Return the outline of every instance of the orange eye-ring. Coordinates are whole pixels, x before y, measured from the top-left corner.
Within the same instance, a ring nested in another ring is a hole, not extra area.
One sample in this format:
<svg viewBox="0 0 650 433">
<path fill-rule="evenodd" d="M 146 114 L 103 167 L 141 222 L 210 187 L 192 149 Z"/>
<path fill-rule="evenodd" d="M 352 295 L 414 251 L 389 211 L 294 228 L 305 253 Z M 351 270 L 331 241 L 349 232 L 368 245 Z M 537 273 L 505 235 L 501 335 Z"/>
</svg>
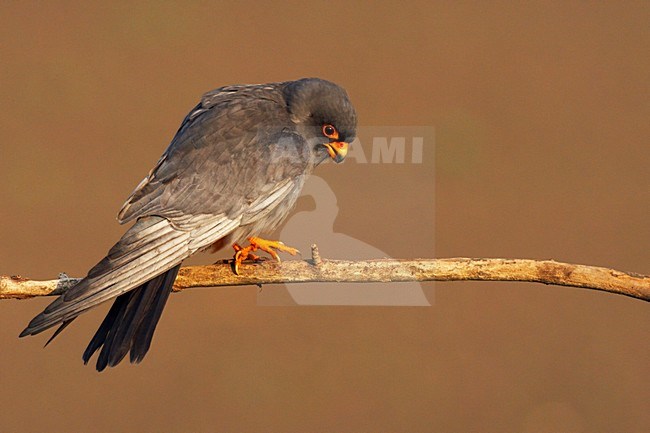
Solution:
<svg viewBox="0 0 650 433">
<path fill-rule="evenodd" d="M 322 130 L 323 135 L 327 137 L 327 138 L 334 139 L 334 140 L 338 139 L 339 135 L 335 127 L 330 124 L 327 124 L 323 125 Z"/>
</svg>

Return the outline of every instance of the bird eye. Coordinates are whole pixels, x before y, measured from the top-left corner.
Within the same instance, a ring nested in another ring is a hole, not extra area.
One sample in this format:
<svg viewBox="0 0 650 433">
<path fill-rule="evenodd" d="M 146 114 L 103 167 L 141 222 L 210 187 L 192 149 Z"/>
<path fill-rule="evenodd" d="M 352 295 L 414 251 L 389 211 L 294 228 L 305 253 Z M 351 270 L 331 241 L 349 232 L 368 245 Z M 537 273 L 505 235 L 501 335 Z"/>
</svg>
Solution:
<svg viewBox="0 0 650 433">
<path fill-rule="evenodd" d="M 322 128 L 322 132 L 325 137 L 332 139 L 338 139 L 339 135 L 335 127 L 330 124 L 325 124 Z"/>
</svg>

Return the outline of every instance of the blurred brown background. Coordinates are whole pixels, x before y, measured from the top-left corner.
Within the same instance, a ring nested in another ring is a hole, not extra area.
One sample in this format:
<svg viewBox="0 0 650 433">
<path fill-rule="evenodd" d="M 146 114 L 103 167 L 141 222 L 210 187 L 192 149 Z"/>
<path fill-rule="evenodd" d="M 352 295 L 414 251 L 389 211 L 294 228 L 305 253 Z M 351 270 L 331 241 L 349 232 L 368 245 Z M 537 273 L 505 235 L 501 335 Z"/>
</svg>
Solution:
<svg viewBox="0 0 650 433">
<path fill-rule="evenodd" d="M 400 2 L 393 5 L 351 5 L 347 2 L 280 3 L 238 2 L 109 2 L 5 2 L 0 8 L 0 198 L 0 273 L 52 279 L 61 271 L 83 277 L 125 230 L 114 219 L 123 201 L 160 156 L 184 116 L 203 92 L 225 84 L 284 80 L 316 75 L 342 84 L 352 96 L 362 125 L 434 125 L 436 142 L 427 144 L 422 165 L 327 164 L 318 171 L 335 192 L 340 210 L 333 229 L 377 247 L 393 257 L 527 257 L 591 264 L 648 274 L 650 270 L 650 206 L 649 3 L 631 2 L 542 2 L 516 6 L 514 2 Z M 44 351 L 45 336 L 17 340 L 18 332 L 51 300 L 0 301 L 0 430 L 4 432 L 136 431 L 393 432 L 647 432 L 650 428 L 650 310 L 647 303 L 605 293 L 532 284 L 453 282 L 423 286 L 434 299 L 433 307 L 257 307 L 257 288 L 196 289 L 172 296 L 159 326 L 150 353 L 139 367 L 127 363 L 101 374 L 81 363 L 81 354 L 108 307 L 86 314 Z"/>
</svg>

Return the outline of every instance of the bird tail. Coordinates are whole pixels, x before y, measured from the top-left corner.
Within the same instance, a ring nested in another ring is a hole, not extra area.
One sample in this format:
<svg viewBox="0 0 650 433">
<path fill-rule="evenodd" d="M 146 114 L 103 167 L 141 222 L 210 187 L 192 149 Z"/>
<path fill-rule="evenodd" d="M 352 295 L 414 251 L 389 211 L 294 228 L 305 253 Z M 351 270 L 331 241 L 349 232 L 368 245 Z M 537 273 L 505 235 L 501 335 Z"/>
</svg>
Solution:
<svg viewBox="0 0 650 433">
<path fill-rule="evenodd" d="M 115 366 L 130 350 L 132 363 L 141 361 L 149 348 L 152 336 L 182 261 L 196 251 L 227 235 L 239 224 L 240 219 L 230 220 L 223 214 L 208 217 L 202 216 L 193 223 L 202 225 L 194 230 L 177 228 L 166 218 L 155 216 L 141 217 L 111 249 L 106 257 L 90 270 L 87 276 L 56 299 L 41 313 L 32 319 L 19 336 L 35 335 L 57 325 L 61 325 L 50 340 L 55 337 L 80 314 L 110 299 L 115 299 L 114 304 L 84 353 L 83 359 L 87 362 L 94 353 L 101 348 L 97 366 L 100 371 L 107 366 Z"/>
<path fill-rule="evenodd" d="M 153 280 L 158 276 L 175 267 L 189 256 L 188 247 L 189 233 L 175 229 L 166 219 L 158 217 L 148 217 L 141 219 L 125 233 L 118 243 L 112 247 L 107 256 L 88 272 L 86 277 L 55 300 L 30 322 L 19 336 L 34 335 L 58 324 L 66 325 L 82 313 L 106 301 L 120 296 Z"/>
<path fill-rule="evenodd" d="M 96 351 L 100 350 L 96 365 L 97 371 L 102 371 L 108 366 L 116 366 L 126 355 L 130 350 L 130 362 L 139 363 L 144 357 L 149 349 L 156 326 L 159 320 L 181 265 L 178 265 L 136 288 L 117 297 L 107 315 L 87 347 L 83 355 L 85 365 Z"/>
<path fill-rule="evenodd" d="M 133 362 L 139 362 L 147 351 L 155 328 L 181 263 L 189 254 L 190 233 L 174 228 L 167 219 L 152 216 L 139 219 L 111 249 L 106 257 L 90 270 L 86 277 L 55 300 L 41 313 L 32 320 L 19 336 L 34 335 L 54 326 L 61 324 L 50 340 L 55 337 L 80 314 L 108 300 L 117 298 L 108 316 L 91 342 L 84 357 L 85 361 L 102 346 L 100 365 L 116 365 L 130 349 Z"/>
</svg>

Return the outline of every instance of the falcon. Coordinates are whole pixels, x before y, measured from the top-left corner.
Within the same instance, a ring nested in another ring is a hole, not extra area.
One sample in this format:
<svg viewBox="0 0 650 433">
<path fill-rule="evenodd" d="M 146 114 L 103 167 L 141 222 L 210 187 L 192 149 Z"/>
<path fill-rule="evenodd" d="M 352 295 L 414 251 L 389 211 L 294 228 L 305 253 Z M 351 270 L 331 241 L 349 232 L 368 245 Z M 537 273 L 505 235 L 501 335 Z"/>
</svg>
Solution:
<svg viewBox="0 0 650 433">
<path fill-rule="evenodd" d="M 20 336 L 34 335 L 59 324 L 48 343 L 79 315 L 104 302 L 115 298 L 112 306 L 83 354 L 85 364 L 99 350 L 96 366 L 98 371 L 118 365 L 129 352 L 131 363 L 139 363 L 149 350 L 154 332 L 170 293 L 182 261 L 198 251 L 215 250 L 232 242 L 234 250 L 233 269 L 237 274 L 244 259 L 258 259 L 254 252 L 261 249 L 279 261 L 278 251 L 296 255 L 297 251 L 281 242 L 267 240 L 257 236 L 272 231 L 284 220 L 296 201 L 307 178 L 316 166 L 329 158 L 338 163 L 345 159 L 349 144 L 356 136 L 356 113 L 344 89 L 331 82 L 316 78 L 306 78 L 300 80 L 257 85 L 238 85 L 222 87 L 207 93 L 185 118 L 170 144 L 155 166 L 134 190 L 118 214 L 120 224 L 136 221 L 88 275 L 54 301 L 30 322 Z"/>
</svg>

